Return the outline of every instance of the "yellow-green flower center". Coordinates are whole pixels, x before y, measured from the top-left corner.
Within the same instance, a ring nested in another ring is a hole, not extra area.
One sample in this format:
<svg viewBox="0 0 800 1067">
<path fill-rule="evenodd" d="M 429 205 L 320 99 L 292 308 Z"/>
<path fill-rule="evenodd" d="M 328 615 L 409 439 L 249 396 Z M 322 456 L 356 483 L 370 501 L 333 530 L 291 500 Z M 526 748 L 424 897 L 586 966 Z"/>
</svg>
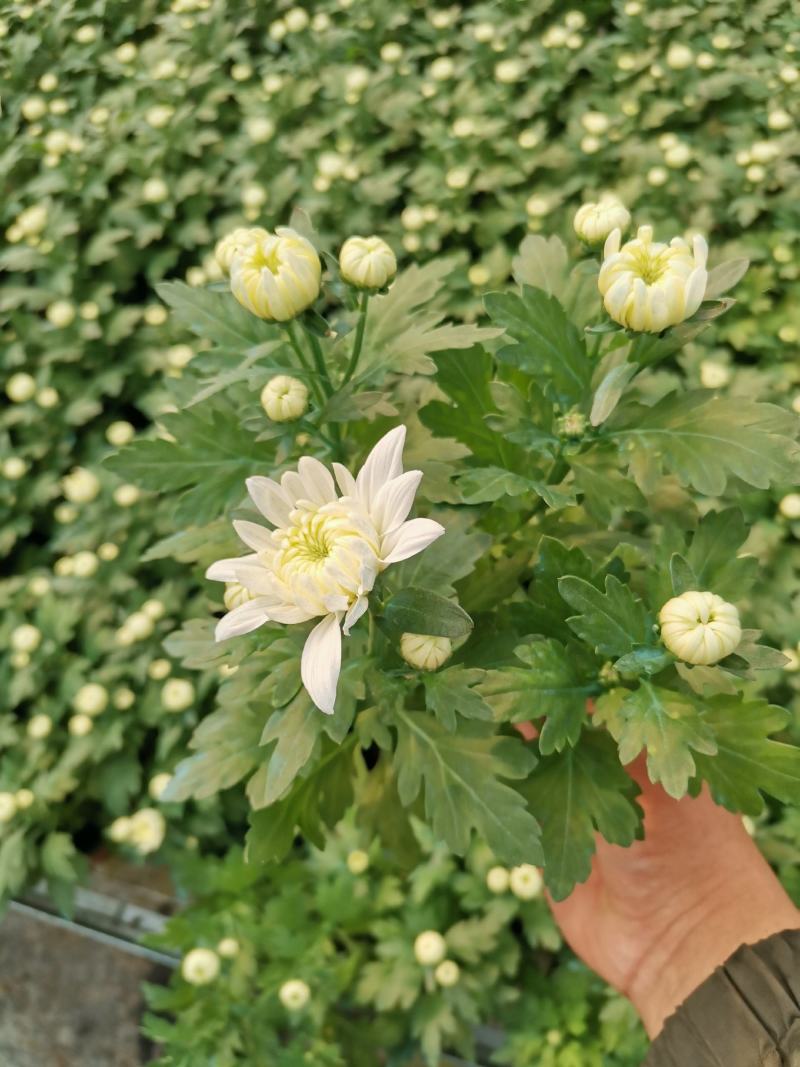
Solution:
<svg viewBox="0 0 800 1067">
<path fill-rule="evenodd" d="M 324 515 L 318 513 L 305 513 L 299 516 L 296 524 L 285 530 L 282 548 L 282 563 L 293 570 L 313 570 L 328 559 L 334 549 L 339 521 L 331 516 Z"/>
<path fill-rule="evenodd" d="M 259 270 L 266 268 L 273 274 L 277 274 L 281 265 L 278 242 L 273 242 L 271 248 L 265 248 L 264 243 L 260 243 L 253 249 L 251 263 L 252 267 Z"/>
<path fill-rule="evenodd" d="M 642 248 L 631 251 L 632 269 L 647 285 L 655 284 L 662 276 L 668 268 L 670 256 L 670 249 L 665 249 L 659 253 L 653 254 L 648 248 Z"/>
</svg>

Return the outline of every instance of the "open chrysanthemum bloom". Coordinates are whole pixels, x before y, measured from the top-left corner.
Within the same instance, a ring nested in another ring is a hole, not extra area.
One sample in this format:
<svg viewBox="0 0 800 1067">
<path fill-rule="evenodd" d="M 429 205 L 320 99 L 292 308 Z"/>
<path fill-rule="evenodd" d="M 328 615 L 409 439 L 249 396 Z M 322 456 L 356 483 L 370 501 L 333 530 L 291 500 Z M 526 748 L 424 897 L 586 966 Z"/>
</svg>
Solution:
<svg viewBox="0 0 800 1067">
<path fill-rule="evenodd" d="M 617 228 L 610 233 L 604 247 L 604 258 L 598 278 L 598 285 L 606 309 L 611 318 L 625 327 L 638 332 L 660 332 L 687 319 L 696 312 L 703 300 L 708 278 L 706 267 L 708 250 L 706 242 L 700 235 L 694 236 L 692 248 L 681 238 L 674 238 L 669 245 L 653 241 L 653 227 L 643 226 L 638 229 L 636 238 L 621 246 L 621 231 Z"/>
<path fill-rule="evenodd" d="M 416 555 L 444 532 L 439 523 L 423 518 L 407 520 L 422 475 L 420 471 L 403 472 L 401 463 L 406 428 L 398 426 L 378 441 L 355 479 L 341 464 L 333 464 L 336 480 L 320 461 L 303 456 L 296 471 L 285 472 L 279 483 L 265 476 L 247 479 L 247 489 L 254 503 L 273 528 L 247 521 L 234 521 L 234 528 L 253 554 L 215 562 L 206 573 L 210 579 L 239 583 L 251 598 L 230 610 L 216 626 L 217 641 L 250 632 L 269 621 L 292 624 L 323 617 L 306 640 L 301 663 L 302 681 L 317 707 L 328 714 L 333 711 L 341 659 L 341 638 L 367 610 L 369 594 L 378 575 L 391 564 Z"/>
</svg>

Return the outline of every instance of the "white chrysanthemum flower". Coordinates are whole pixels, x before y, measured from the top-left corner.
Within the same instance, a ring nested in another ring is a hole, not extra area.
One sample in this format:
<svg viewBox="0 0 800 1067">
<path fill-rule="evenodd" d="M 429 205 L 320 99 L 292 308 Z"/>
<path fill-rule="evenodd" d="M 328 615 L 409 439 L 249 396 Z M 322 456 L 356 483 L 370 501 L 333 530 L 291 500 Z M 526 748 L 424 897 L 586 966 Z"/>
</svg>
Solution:
<svg viewBox="0 0 800 1067">
<path fill-rule="evenodd" d="M 660 609 L 659 618 L 662 642 L 678 658 L 688 663 L 698 665 L 708 665 L 716 663 L 734 651 L 740 642 L 742 634 L 737 608 L 712 592 L 704 591 L 689 591 L 672 598 Z"/>
<path fill-rule="evenodd" d="M 340 252 L 339 263 L 342 276 L 344 280 L 355 287 L 367 289 L 379 289 L 384 287 L 394 278 L 397 268 L 396 258 L 390 246 L 378 236 L 367 237 L 353 236 L 346 240 Z"/>
<path fill-rule="evenodd" d="M 237 249 L 232 257 L 230 269 L 230 281 L 232 294 L 245 308 L 263 319 L 282 322 L 293 319 L 313 303 L 319 294 L 321 274 L 321 264 L 318 254 L 310 242 L 290 228 L 278 227 L 274 234 L 268 233 Z"/>
<path fill-rule="evenodd" d="M 301 979 L 290 979 L 282 984 L 278 993 L 279 999 L 284 1008 L 290 1011 L 299 1011 L 303 1009 L 310 999 L 311 991 L 307 983 Z"/>
<path fill-rule="evenodd" d="M 589 202 L 582 205 L 575 214 L 573 224 L 575 232 L 579 238 L 589 244 L 596 244 L 605 240 L 614 229 L 625 230 L 629 225 L 631 216 L 624 204 L 615 196 L 608 194 L 601 197 L 598 202 Z"/>
<path fill-rule="evenodd" d="M 208 948 L 196 948 L 189 951 L 182 961 L 181 968 L 181 974 L 184 979 L 191 984 L 196 985 L 208 984 L 216 978 L 220 969 L 220 960 L 216 953 Z"/>
<path fill-rule="evenodd" d="M 704 297 L 708 276 L 706 268 L 708 249 L 706 242 L 700 235 L 695 236 L 692 248 L 681 238 L 673 238 L 669 245 L 652 241 L 653 231 L 651 226 L 641 226 L 634 239 L 621 246 L 621 231 L 615 228 L 609 236 L 604 247 L 604 259 L 598 278 L 598 286 L 606 309 L 612 319 L 629 329 L 639 332 L 660 332 L 687 319 L 697 311 Z"/>
<path fill-rule="evenodd" d="M 401 470 L 406 427 L 395 427 L 376 444 L 356 478 L 339 463 L 333 465 L 341 496 L 328 469 L 315 458 L 302 457 L 296 471 L 285 472 L 279 483 L 263 476 L 247 479 L 248 492 L 259 511 L 275 527 L 271 530 L 250 521 L 234 521 L 234 528 L 253 554 L 219 561 L 207 570 L 208 579 L 240 583 L 254 598 L 226 614 L 216 626 L 216 639 L 223 640 L 250 632 L 269 621 L 292 624 L 323 617 L 307 638 L 301 661 L 302 681 L 315 705 L 328 715 L 333 712 L 341 660 L 341 638 L 368 609 L 368 596 L 379 574 L 388 566 L 417 554 L 445 532 L 440 524 L 424 517 L 406 521 L 423 473 Z"/>
<path fill-rule="evenodd" d="M 444 937 L 436 930 L 427 930 L 419 934 L 414 941 L 414 954 L 418 963 L 423 966 L 436 966 L 444 959 L 447 947 Z"/>
</svg>

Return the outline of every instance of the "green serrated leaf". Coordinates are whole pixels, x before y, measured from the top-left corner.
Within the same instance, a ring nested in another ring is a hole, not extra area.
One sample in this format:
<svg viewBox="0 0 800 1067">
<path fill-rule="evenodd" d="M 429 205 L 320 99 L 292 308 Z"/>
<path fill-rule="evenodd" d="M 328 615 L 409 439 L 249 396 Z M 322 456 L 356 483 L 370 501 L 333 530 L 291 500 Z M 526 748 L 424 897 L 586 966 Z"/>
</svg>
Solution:
<svg viewBox="0 0 800 1067">
<path fill-rule="evenodd" d="M 567 619 L 570 626 L 578 636 L 603 656 L 621 656 L 633 651 L 637 646 L 646 644 L 651 636 L 647 623 L 647 614 L 643 603 L 613 575 L 606 575 L 605 592 L 599 590 L 584 579 L 573 576 L 566 576 L 559 581 L 558 585 L 562 598 L 581 614 Z"/>
<path fill-rule="evenodd" d="M 448 732 L 453 732 L 456 728 L 459 715 L 467 719 L 492 720 L 492 710 L 481 694 L 480 683 L 484 680 L 486 672 L 475 668 L 470 669 L 460 665 L 454 665 L 438 672 L 425 674 L 423 679 L 425 688 L 426 707 L 434 713 Z"/>
<path fill-rule="evenodd" d="M 407 632 L 426 635 L 447 637 L 452 639 L 467 636 L 473 628 L 473 622 L 467 613 L 457 604 L 430 591 L 413 587 L 401 590 L 390 597 L 384 608 L 383 616 L 387 624 L 400 633 Z"/>
</svg>

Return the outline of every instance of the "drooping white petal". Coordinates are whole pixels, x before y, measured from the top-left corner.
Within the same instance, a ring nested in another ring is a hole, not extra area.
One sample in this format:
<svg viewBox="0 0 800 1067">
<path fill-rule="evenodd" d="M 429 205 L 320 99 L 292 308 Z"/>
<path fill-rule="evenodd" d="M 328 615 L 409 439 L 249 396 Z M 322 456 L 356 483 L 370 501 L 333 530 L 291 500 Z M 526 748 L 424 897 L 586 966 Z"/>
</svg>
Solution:
<svg viewBox="0 0 800 1067">
<path fill-rule="evenodd" d="M 345 635 L 349 635 L 350 630 L 357 621 L 361 618 L 368 608 L 368 598 L 365 596 L 360 596 L 351 607 L 344 619 L 342 628 Z"/>
<path fill-rule="evenodd" d="M 343 495 L 352 497 L 356 495 L 356 481 L 350 471 L 337 461 L 332 464 L 336 476 L 336 480 Z"/>
<path fill-rule="evenodd" d="M 422 472 L 414 470 L 406 472 L 384 484 L 378 491 L 371 505 L 370 513 L 378 533 L 383 535 L 391 532 L 404 522 L 413 504 L 415 495 L 422 477 Z"/>
<path fill-rule="evenodd" d="M 275 597 L 275 578 L 271 571 L 260 562 L 257 557 L 253 562 L 253 557 L 244 557 L 234 570 L 234 580 L 244 586 L 251 594 Z"/>
<path fill-rule="evenodd" d="M 220 619 L 215 630 L 215 638 L 218 642 L 251 632 L 270 620 L 264 600 L 258 598 L 247 602 L 235 608 Z"/>
<path fill-rule="evenodd" d="M 302 457 L 298 464 L 298 472 L 306 488 L 306 498 L 318 504 L 322 504 L 334 501 L 336 497 L 336 491 L 332 476 L 323 464 L 318 460 L 312 457 Z"/>
<path fill-rule="evenodd" d="M 205 576 L 207 579 L 226 582 L 237 581 L 237 569 L 242 563 L 251 562 L 255 562 L 258 558 L 254 555 L 232 558 L 228 558 L 216 561 L 208 567 Z"/>
<path fill-rule="evenodd" d="M 370 453 L 356 478 L 356 487 L 358 496 L 365 505 L 369 506 L 380 488 L 388 481 L 399 476 L 402 472 L 402 453 L 407 429 L 401 425 L 390 431 L 379 440 Z"/>
<path fill-rule="evenodd" d="M 303 684 L 315 705 L 326 714 L 332 714 L 334 710 L 336 691 L 341 664 L 341 632 L 337 615 L 329 614 L 310 633 L 304 646 L 301 661 L 301 676 Z"/>
<path fill-rule="evenodd" d="M 402 561 L 420 552 L 444 533 L 446 529 L 437 522 L 424 518 L 418 518 L 406 522 L 386 538 L 382 544 L 383 562 L 386 565 Z"/>
<path fill-rule="evenodd" d="M 285 526 L 288 522 L 293 503 L 286 495 L 281 486 L 270 478 L 259 476 L 253 476 L 246 480 L 247 490 L 254 504 L 264 517 L 276 527 Z"/>
<path fill-rule="evenodd" d="M 305 622 L 314 617 L 314 615 L 307 612 L 298 606 L 285 604 L 273 604 L 269 609 L 269 617 L 271 621 L 283 624 L 296 624 Z"/>
<path fill-rule="evenodd" d="M 271 536 L 271 532 L 266 528 L 258 524 L 245 520 L 234 520 L 233 525 L 237 534 L 244 543 L 250 548 L 257 552 L 273 547 Z"/>
</svg>

